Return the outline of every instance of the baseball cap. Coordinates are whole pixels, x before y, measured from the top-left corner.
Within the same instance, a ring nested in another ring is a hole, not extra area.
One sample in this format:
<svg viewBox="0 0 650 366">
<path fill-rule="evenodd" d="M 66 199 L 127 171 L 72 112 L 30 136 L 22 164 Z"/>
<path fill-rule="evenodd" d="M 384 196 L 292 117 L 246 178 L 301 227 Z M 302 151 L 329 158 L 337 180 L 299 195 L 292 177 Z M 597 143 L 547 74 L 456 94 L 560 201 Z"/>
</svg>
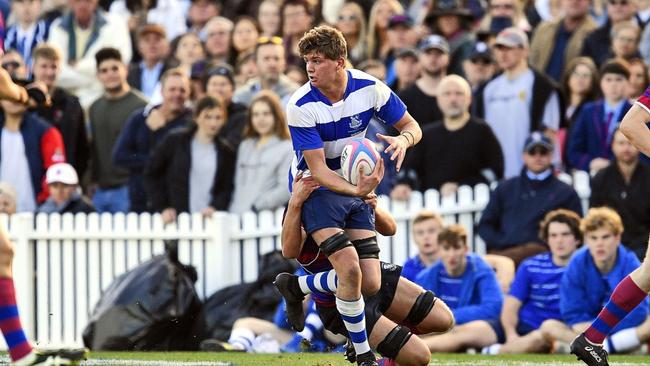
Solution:
<svg viewBox="0 0 650 366">
<path fill-rule="evenodd" d="M 492 63 L 493 59 L 492 54 L 488 45 L 484 42 L 477 42 L 472 49 L 469 55 L 468 59 L 472 61 L 481 60 L 485 60 Z"/>
<path fill-rule="evenodd" d="M 550 151 L 554 150 L 553 149 L 553 143 L 551 139 L 540 132 L 536 131 L 531 134 L 525 141 L 524 146 L 524 152 L 530 152 L 534 148 L 539 146 L 545 148 Z"/>
<path fill-rule="evenodd" d="M 496 38 L 495 45 L 499 45 L 504 46 L 510 48 L 528 48 L 529 45 L 528 38 L 525 32 L 515 27 L 509 27 L 499 32 Z"/>
<path fill-rule="evenodd" d="M 398 26 L 411 27 L 413 24 L 413 22 L 409 16 L 403 15 L 394 15 L 389 18 L 388 26 L 388 30 Z"/>
<path fill-rule="evenodd" d="M 74 168 L 70 164 L 64 163 L 58 163 L 49 167 L 46 173 L 46 184 L 61 183 L 69 185 L 74 185 L 78 184 L 78 176 Z"/>
<path fill-rule="evenodd" d="M 218 75 L 226 77 L 232 85 L 235 85 L 235 79 L 234 72 L 230 66 L 226 65 L 218 65 L 212 68 L 211 68 L 207 71 L 206 78 L 205 77 L 206 82 L 213 76 Z"/>
<path fill-rule="evenodd" d="M 444 53 L 449 53 L 449 45 L 447 41 L 443 37 L 439 35 L 430 35 L 424 38 L 423 38 L 419 45 L 418 49 L 423 52 L 424 52 L 430 49 L 437 49 Z"/>
<path fill-rule="evenodd" d="M 143 35 L 152 34 L 156 34 L 162 37 L 162 38 L 166 38 L 166 32 L 164 28 L 158 24 L 145 24 L 139 29 L 138 34 L 138 38 L 145 36 Z"/>
<path fill-rule="evenodd" d="M 405 49 L 401 49 L 395 54 L 396 59 L 411 57 L 417 60 L 419 54 L 417 50 L 412 48 L 403 48 Z"/>
</svg>

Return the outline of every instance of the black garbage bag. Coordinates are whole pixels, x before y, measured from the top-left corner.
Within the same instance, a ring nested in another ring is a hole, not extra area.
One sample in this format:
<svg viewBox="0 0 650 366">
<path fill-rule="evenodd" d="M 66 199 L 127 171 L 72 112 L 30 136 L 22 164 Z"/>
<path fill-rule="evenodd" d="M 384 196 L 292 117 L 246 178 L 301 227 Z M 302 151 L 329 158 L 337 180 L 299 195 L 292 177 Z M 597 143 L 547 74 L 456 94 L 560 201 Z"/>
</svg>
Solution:
<svg viewBox="0 0 650 366">
<path fill-rule="evenodd" d="M 254 282 L 235 285 L 219 290 L 207 299 L 204 305 L 205 321 L 208 337 L 224 341 L 228 340 L 233 324 L 237 319 L 245 317 L 254 317 L 271 321 L 281 300 L 281 296 L 272 283 L 277 274 L 284 272 L 293 272 L 297 267 L 297 263 L 284 259 L 280 251 L 272 251 L 260 257 L 258 279 Z"/>
<path fill-rule="evenodd" d="M 204 338 L 205 322 L 202 311 L 202 303 L 196 292 L 194 284 L 198 276 L 194 267 L 179 263 L 175 240 L 166 242 L 167 254 L 157 256 L 116 278 L 102 295 L 83 333 L 84 345 L 93 350 L 155 350 L 159 351 L 182 350 L 196 350 L 200 341 Z"/>
</svg>

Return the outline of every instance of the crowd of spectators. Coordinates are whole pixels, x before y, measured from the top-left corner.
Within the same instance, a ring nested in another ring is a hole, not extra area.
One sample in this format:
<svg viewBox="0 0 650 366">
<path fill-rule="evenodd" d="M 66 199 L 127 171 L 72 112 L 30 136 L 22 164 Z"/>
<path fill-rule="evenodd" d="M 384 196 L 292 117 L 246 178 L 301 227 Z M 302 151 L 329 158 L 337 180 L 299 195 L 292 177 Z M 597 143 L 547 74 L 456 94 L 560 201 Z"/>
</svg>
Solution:
<svg viewBox="0 0 650 366">
<path fill-rule="evenodd" d="M 432 351 L 449 351 L 484 347 L 487 353 L 542 352 L 572 340 L 596 315 L 618 281 L 634 268 L 647 249 L 650 226 L 650 169 L 648 163 L 617 129 L 622 116 L 650 83 L 650 0 L 431 0 L 157 0 L 0 0 L 0 40 L 5 51 L 1 64 L 18 83 L 33 80 L 48 90 L 52 104 L 32 109 L 3 100 L 0 121 L 0 212 L 159 212 L 168 224 L 182 212 L 210 214 L 218 210 L 240 213 L 280 208 L 289 200 L 287 174 L 293 155 L 284 109 L 291 94 L 309 79 L 296 45 L 304 32 L 317 24 L 331 24 L 340 30 L 347 41 L 349 66 L 362 70 L 391 86 L 423 129 L 422 142 L 409 152 L 399 175 L 386 155 L 386 174 L 376 193 L 407 201 L 414 190 L 436 189 L 444 196 L 453 195 L 461 185 L 489 184 L 493 190 L 476 230 L 487 246 L 487 256 L 469 254 L 467 232 L 459 225 L 446 226 L 435 213 L 422 213 L 413 220 L 413 238 L 420 252 L 406 263 L 402 275 L 437 293 L 453 310 L 458 326 L 450 333 L 425 338 Z M 617 329 L 605 345 L 611 351 L 629 351 L 650 338 L 647 303 Z M 582 205 L 574 189 L 557 178 L 558 173 L 584 169 L 592 175 L 590 210 L 582 220 Z M 383 124 L 372 122 L 367 137 L 390 133 Z M 254 332 L 242 320 L 235 335 Z M 282 343 L 295 340 L 290 333 L 281 331 Z"/>
</svg>

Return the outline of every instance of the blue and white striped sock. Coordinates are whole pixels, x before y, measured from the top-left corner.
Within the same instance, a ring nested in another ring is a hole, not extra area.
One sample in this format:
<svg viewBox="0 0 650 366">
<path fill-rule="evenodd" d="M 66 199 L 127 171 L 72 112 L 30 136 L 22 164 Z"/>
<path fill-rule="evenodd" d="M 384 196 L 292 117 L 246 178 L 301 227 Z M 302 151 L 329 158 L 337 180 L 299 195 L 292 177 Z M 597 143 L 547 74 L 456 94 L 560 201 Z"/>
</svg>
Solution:
<svg viewBox="0 0 650 366">
<path fill-rule="evenodd" d="M 337 289 L 338 278 L 334 269 L 325 272 L 321 272 L 311 275 L 298 276 L 298 282 L 300 289 L 305 295 L 316 292 L 327 293 L 335 293 Z"/>
<path fill-rule="evenodd" d="M 362 296 L 357 300 L 349 301 L 343 300 L 336 297 L 336 307 L 340 314 L 343 320 L 343 322 L 348 332 L 349 337 L 353 344 L 356 354 L 359 355 L 369 352 L 371 350 L 369 345 L 366 330 L 364 307 L 366 307 Z"/>
<path fill-rule="evenodd" d="M 250 352 L 251 349 L 256 336 L 253 331 L 246 328 L 236 328 L 232 330 L 228 343 L 237 348 Z"/>
</svg>

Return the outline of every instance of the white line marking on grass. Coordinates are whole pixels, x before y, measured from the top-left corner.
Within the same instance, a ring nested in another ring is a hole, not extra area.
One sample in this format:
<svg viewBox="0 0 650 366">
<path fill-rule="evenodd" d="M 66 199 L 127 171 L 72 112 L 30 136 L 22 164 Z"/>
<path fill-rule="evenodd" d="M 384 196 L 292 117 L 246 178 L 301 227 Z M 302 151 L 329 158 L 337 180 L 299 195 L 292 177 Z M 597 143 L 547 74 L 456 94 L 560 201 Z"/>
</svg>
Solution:
<svg viewBox="0 0 650 366">
<path fill-rule="evenodd" d="M 112 359 L 90 359 L 81 363 L 81 366 L 154 366 L 229 366 L 234 365 L 230 362 L 212 361 L 187 362 L 181 361 L 145 360 Z"/>
</svg>

